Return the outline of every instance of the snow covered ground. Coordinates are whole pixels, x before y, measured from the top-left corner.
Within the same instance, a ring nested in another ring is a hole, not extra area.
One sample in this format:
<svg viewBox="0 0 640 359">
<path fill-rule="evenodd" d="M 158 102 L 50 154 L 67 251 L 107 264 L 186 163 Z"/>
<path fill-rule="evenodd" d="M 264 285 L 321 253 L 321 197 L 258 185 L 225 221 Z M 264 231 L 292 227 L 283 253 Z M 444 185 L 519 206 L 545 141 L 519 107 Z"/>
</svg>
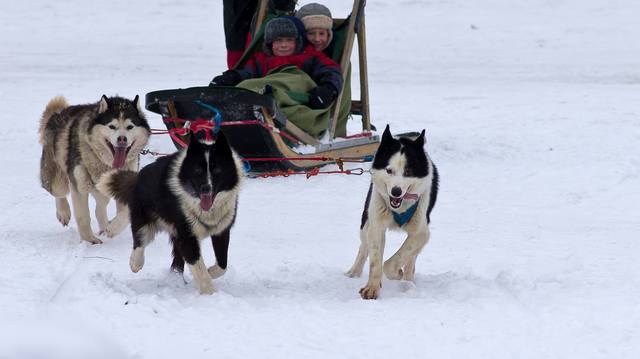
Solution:
<svg viewBox="0 0 640 359">
<path fill-rule="evenodd" d="M 379 127 L 389 122 L 395 132 L 427 129 L 427 148 L 441 172 L 441 192 L 432 217 L 432 239 L 418 260 L 415 284 L 385 281 L 379 301 L 362 301 L 357 292 L 367 278 L 344 278 L 357 250 L 359 218 L 369 179 L 365 176 L 296 177 L 245 181 L 230 247 L 230 271 L 215 283 L 218 293 L 200 297 L 194 285 L 169 274 L 170 248 L 164 235 L 148 247 L 146 267 L 138 274 L 131 273 L 128 264 L 132 236 L 127 231 L 97 247 L 80 241 L 75 224 L 63 229 L 55 219 L 53 199 L 38 185 L 39 148 L 36 132 L 40 114 L 50 97 L 63 93 L 71 103 L 95 102 L 104 93 L 131 97 L 158 89 L 204 85 L 225 67 L 221 1 L 0 1 L 0 122 L 0 169 L 0 358 L 162 358 L 166 357 L 221 358 L 632 358 L 640 357 L 640 157 L 640 34 L 638 1 L 599 0 L 367 1 L 369 75 L 373 121 Z M 351 7 L 346 0 L 326 0 L 336 17 L 344 17 Z M 167 137 L 153 137 L 150 150 L 172 150 Z M 387 255 L 398 247 L 404 236 L 395 232 L 387 241 Z M 207 264 L 214 263 L 210 243 L 203 243 Z M 152 127 L 161 128 L 160 118 L 149 112 Z"/>
</svg>

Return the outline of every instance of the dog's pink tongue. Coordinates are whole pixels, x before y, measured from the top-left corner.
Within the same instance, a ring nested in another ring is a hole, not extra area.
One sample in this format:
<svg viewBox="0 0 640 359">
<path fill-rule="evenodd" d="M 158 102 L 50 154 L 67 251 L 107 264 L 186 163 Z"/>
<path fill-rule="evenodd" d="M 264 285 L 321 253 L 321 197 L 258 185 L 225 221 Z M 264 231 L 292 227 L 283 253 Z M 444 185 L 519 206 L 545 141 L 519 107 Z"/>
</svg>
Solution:
<svg viewBox="0 0 640 359">
<path fill-rule="evenodd" d="M 119 147 L 115 147 L 115 151 L 114 156 L 112 167 L 115 169 L 119 169 L 123 168 L 126 160 L 126 153 L 127 147 L 125 146 L 117 146 Z"/>
<path fill-rule="evenodd" d="M 200 206 L 203 211 L 208 211 L 212 206 L 215 196 L 214 197 L 212 193 L 202 193 L 204 194 L 200 194 Z"/>
</svg>

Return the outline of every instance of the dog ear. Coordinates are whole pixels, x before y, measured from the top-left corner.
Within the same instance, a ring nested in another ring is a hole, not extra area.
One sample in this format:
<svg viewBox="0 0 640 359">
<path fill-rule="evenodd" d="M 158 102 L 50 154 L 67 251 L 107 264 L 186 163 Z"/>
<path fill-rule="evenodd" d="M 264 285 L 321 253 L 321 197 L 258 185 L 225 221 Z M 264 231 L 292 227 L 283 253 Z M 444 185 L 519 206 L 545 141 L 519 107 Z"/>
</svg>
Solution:
<svg viewBox="0 0 640 359">
<path fill-rule="evenodd" d="M 201 144 L 198 139 L 194 131 L 189 131 L 189 142 L 187 146 L 187 158 L 191 155 L 195 155 L 197 153 L 201 152 Z"/>
<path fill-rule="evenodd" d="M 136 95 L 132 102 L 135 108 L 136 107 L 138 110 L 138 111 L 140 110 L 139 103 L 139 95 Z"/>
<path fill-rule="evenodd" d="M 108 100 L 108 99 L 104 93 L 99 103 L 99 106 L 98 113 L 101 114 L 107 111 L 109 105 Z"/>
<path fill-rule="evenodd" d="M 218 131 L 216 140 L 215 144 L 216 154 L 222 154 L 226 155 L 227 154 L 231 155 L 231 148 L 229 144 L 227 139 L 222 130 L 221 130 L 219 131 Z"/>
<path fill-rule="evenodd" d="M 393 140 L 393 137 L 390 131 L 389 125 L 387 124 L 384 131 L 382 136 L 381 143 L 391 141 L 389 140 Z"/>
<path fill-rule="evenodd" d="M 425 129 L 423 129 L 419 136 L 418 136 L 414 142 L 417 146 L 422 147 L 424 146 L 425 140 Z"/>
</svg>

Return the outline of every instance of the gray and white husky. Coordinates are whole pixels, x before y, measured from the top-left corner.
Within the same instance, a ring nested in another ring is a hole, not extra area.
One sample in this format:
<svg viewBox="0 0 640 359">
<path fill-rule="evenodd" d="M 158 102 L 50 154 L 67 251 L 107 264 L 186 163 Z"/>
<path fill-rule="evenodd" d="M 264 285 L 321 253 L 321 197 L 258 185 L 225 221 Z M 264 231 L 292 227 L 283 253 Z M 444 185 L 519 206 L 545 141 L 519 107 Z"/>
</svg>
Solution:
<svg viewBox="0 0 640 359">
<path fill-rule="evenodd" d="M 103 242 L 92 232 L 88 195 L 92 194 L 96 202 L 95 214 L 99 225 L 99 232 L 110 237 L 115 236 L 125 228 L 129 220 L 126 206 L 118 204 L 116 217 L 109 222 L 107 215 L 107 206 L 109 198 L 95 190 L 95 184 L 103 173 L 113 169 L 122 169 L 137 170 L 139 165 L 139 152 L 147 144 L 150 134 L 150 128 L 138 104 L 138 96 L 132 101 L 118 97 L 103 97 L 97 103 L 91 104 L 70 106 L 62 96 L 55 97 L 47 105 L 40 123 L 40 142 L 43 146 L 41 160 L 40 173 L 42 187 L 55 197 L 56 213 L 59 222 L 65 227 L 71 219 L 71 211 L 66 197 L 70 193 L 79 234 L 82 239 L 96 245 Z"/>
<path fill-rule="evenodd" d="M 363 299 L 375 299 L 379 296 L 383 271 L 388 279 L 413 281 L 414 277 L 416 258 L 428 241 L 430 236 L 429 226 L 431 213 L 436 201 L 439 179 L 437 169 L 423 148 L 425 141 L 425 130 L 414 140 L 407 138 L 394 139 L 387 125 L 384 132 L 370 171 L 372 178 L 365 204 L 360 229 L 361 242 L 357 256 L 353 265 L 346 275 L 350 277 L 359 277 L 362 273 L 363 268 L 368 256 L 370 265 L 368 282 L 359 292 Z M 385 233 L 387 229 L 405 230 L 407 238 L 395 254 L 383 263 L 383 255 L 385 243 Z"/>
</svg>

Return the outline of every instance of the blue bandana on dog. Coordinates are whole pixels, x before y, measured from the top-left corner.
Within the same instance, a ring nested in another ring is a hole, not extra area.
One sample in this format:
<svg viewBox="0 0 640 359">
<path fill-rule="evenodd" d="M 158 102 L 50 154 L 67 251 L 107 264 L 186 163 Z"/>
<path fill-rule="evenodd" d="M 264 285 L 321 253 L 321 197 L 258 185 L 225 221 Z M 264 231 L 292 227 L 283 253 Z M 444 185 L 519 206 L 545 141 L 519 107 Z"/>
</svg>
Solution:
<svg viewBox="0 0 640 359">
<path fill-rule="evenodd" d="M 417 201 L 413 206 L 409 207 L 406 211 L 400 214 L 393 212 L 393 217 L 395 221 L 400 227 L 406 224 L 413 216 L 418 205 Z"/>
</svg>

